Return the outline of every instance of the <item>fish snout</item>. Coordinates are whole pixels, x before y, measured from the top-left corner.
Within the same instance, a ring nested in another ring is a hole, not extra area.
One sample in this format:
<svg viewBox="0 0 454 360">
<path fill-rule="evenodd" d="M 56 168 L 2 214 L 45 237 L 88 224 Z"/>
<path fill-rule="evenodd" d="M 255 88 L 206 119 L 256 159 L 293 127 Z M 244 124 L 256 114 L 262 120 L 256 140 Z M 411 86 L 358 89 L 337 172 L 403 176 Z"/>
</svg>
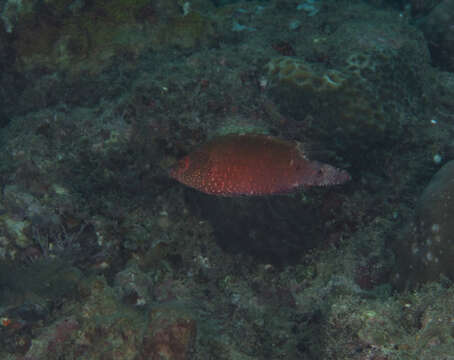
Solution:
<svg viewBox="0 0 454 360">
<path fill-rule="evenodd" d="M 332 166 L 327 164 L 321 164 L 316 174 L 313 185 L 322 186 L 339 185 L 351 180 L 350 174 L 346 171 Z"/>
</svg>

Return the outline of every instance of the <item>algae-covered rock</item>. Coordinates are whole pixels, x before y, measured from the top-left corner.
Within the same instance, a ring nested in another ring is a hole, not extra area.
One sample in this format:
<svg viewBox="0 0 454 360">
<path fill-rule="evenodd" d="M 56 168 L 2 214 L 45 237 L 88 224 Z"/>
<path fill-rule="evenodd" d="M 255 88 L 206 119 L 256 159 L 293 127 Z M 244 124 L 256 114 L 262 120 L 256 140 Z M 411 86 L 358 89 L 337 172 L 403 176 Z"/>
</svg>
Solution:
<svg viewBox="0 0 454 360">
<path fill-rule="evenodd" d="M 24 249 L 32 245 L 45 245 L 40 243 L 39 231 L 35 233 L 39 227 L 44 228 L 57 228 L 61 225 L 59 216 L 52 210 L 46 206 L 36 197 L 19 186 L 15 185 L 5 185 L 0 205 L 3 210 L 0 216 L 0 232 L 4 235 L 0 244 L 0 253 L 6 257 L 15 258 L 17 248 Z"/>
<path fill-rule="evenodd" d="M 372 21 L 362 21 L 354 20 L 340 24 L 330 36 L 313 38 L 311 46 L 313 54 L 304 58 L 286 57 L 273 58 L 267 63 L 265 71 L 272 83 L 271 93 L 278 103 L 281 111 L 296 120 L 300 121 L 306 135 L 331 144 L 344 154 L 356 152 L 360 149 L 367 151 L 384 144 L 392 144 L 405 134 L 404 129 L 409 118 L 406 114 L 420 112 L 420 99 L 423 87 L 422 78 L 424 66 L 429 63 L 429 56 L 422 33 L 402 23 L 398 23 L 387 15 L 378 13 Z"/>
<path fill-rule="evenodd" d="M 204 3 L 199 1 L 193 9 L 177 0 L 150 2 L 146 0 L 127 1 L 123 0 L 88 2 L 80 6 L 66 0 L 53 0 L 41 5 L 40 11 L 29 11 L 24 16 L 24 10 L 15 10 L 13 18 L 14 25 L 8 25 L 15 34 L 11 45 L 16 54 L 16 68 L 21 71 L 39 68 L 68 71 L 75 75 L 83 72 L 98 73 L 110 65 L 117 55 L 127 55 L 131 59 L 136 59 L 144 51 L 151 48 L 158 49 L 169 47 L 189 48 L 208 43 L 213 37 L 214 29 L 208 16 L 196 11 Z M 52 15 L 43 17 L 40 12 Z"/>
<path fill-rule="evenodd" d="M 273 59 L 267 65 L 268 73 L 277 85 L 273 91 L 296 117 L 304 116 L 317 117 L 310 121 L 306 119 L 305 123 L 309 130 L 317 134 L 324 134 L 328 132 L 340 136 L 357 138 L 361 136 L 373 135 L 373 139 L 383 139 L 387 131 L 397 131 L 398 122 L 386 116 L 384 107 L 369 93 L 365 90 L 359 77 L 356 73 L 361 66 L 365 67 L 369 59 L 365 56 L 350 57 L 351 64 L 356 65 L 353 71 L 343 71 L 332 69 L 325 70 L 319 66 L 312 65 L 302 60 L 288 57 L 281 57 Z"/>
<path fill-rule="evenodd" d="M 454 161 L 450 161 L 437 172 L 423 192 L 419 200 L 415 219 L 409 226 L 408 230 L 402 238 L 397 240 L 395 245 L 397 262 L 396 266 L 395 281 L 398 287 L 410 286 L 431 281 L 438 281 L 442 275 L 454 280 L 454 224 L 452 220 L 454 216 Z"/>
<path fill-rule="evenodd" d="M 454 112 L 454 102 L 451 100 L 454 99 L 454 73 L 450 72 L 438 72 L 435 81 L 439 89 L 439 90 L 434 98 L 434 108 L 440 109 L 437 111 L 441 118 L 445 117 L 449 119 Z"/>
<path fill-rule="evenodd" d="M 429 41 L 429 45 L 431 52 L 432 58 L 435 64 L 445 70 L 450 71 L 454 71 L 454 31 L 452 26 L 454 19 L 454 0 L 444 0 L 433 9 L 424 21 L 423 28 L 425 34 Z"/>
<path fill-rule="evenodd" d="M 144 36 L 145 31 L 138 22 L 139 15 L 145 12 L 148 2 L 141 0 L 130 2 L 121 0 L 110 2 L 96 2 L 87 5 L 80 9 L 70 9 L 71 4 L 66 4 L 62 1 L 47 2 L 42 11 L 53 13 L 59 17 L 59 22 L 53 21 L 51 17 L 39 16 L 39 12 L 34 12 L 27 16 L 19 19 L 14 30 L 15 36 L 12 45 L 17 54 L 16 67 L 21 70 L 30 70 L 38 67 L 53 70 L 69 70 L 76 73 L 88 69 L 92 72 L 96 72 L 108 65 L 115 54 L 128 52 L 135 53 L 145 45 Z"/>
<path fill-rule="evenodd" d="M 452 287 L 446 288 L 434 283 L 423 287 L 418 291 L 401 294 L 385 299 L 367 301 L 349 297 L 338 298 L 331 308 L 327 316 L 329 325 L 324 336 L 326 342 L 321 359 L 363 359 L 367 358 L 376 359 L 448 359 L 453 352 L 452 310 L 454 300 Z"/>
<path fill-rule="evenodd" d="M 412 0 L 408 1 L 411 6 L 411 14 L 418 17 L 425 16 L 436 6 L 441 2 L 443 1 L 441 0 L 428 0 L 424 1 L 416 0 Z"/>
<path fill-rule="evenodd" d="M 163 357 L 168 359 L 183 360 L 187 360 L 191 359 L 191 354 L 194 350 L 197 333 L 197 324 L 194 318 L 189 314 L 176 308 L 162 307 L 156 307 L 150 312 L 148 328 L 145 333 L 142 352 L 143 358 L 159 358 Z"/>
<path fill-rule="evenodd" d="M 9 216 L 5 215 L 0 218 L 0 223 L 14 244 L 21 248 L 25 248 L 31 245 L 32 241 L 30 235 L 30 223 L 26 220 L 19 220 Z"/>
<path fill-rule="evenodd" d="M 153 31 L 151 40 L 153 49 L 159 50 L 168 47 L 175 47 L 185 49 L 192 48 L 201 45 L 206 45 L 213 41 L 215 33 L 213 25 L 209 18 L 197 12 L 191 12 L 188 14 L 175 17 L 167 22 L 160 24 L 154 33 Z"/>
</svg>

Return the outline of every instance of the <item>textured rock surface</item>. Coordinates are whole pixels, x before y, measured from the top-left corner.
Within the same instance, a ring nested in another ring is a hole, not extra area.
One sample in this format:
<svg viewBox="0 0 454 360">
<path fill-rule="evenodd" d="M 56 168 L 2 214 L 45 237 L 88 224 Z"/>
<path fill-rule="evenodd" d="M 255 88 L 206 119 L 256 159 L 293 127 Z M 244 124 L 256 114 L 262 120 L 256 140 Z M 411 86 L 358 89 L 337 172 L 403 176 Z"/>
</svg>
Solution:
<svg viewBox="0 0 454 360">
<path fill-rule="evenodd" d="M 339 25 L 330 36 L 314 38 L 312 43 L 313 53 L 303 59 L 298 57 L 278 58 L 272 59 L 266 67 L 267 73 L 272 82 L 273 95 L 279 102 L 282 112 L 301 122 L 307 134 L 335 143 L 335 147 L 341 150 L 357 151 L 358 147 L 369 150 L 378 143 L 387 143 L 400 137 L 408 119 L 403 116 L 404 111 L 418 111 L 418 101 L 422 90 L 421 75 L 425 65 L 429 59 L 429 53 L 421 33 L 385 14 L 377 14 L 377 22 L 372 24 L 368 21 L 354 20 Z M 362 140 L 368 138 L 367 142 Z"/>
<path fill-rule="evenodd" d="M 9 33 L 14 33 L 14 40 L 11 45 L 16 54 L 16 68 L 23 70 L 31 70 L 40 67 L 53 71 L 60 70 L 68 71 L 74 74 L 82 72 L 98 73 L 114 62 L 114 57 L 119 54 L 127 55 L 136 58 L 146 50 L 172 47 L 191 48 L 210 41 L 215 33 L 208 17 L 197 12 L 197 8 L 210 8 L 210 2 L 197 1 L 186 15 L 178 1 L 157 1 L 152 4 L 144 0 L 127 1 L 119 0 L 76 4 L 70 1 L 47 1 L 40 5 L 40 11 L 48 16 L 39 16 L 31 10 L 38 7 L 35 0 L 26 1 L 7 1 L 3 8 L 3 13 L 0 17 L 0 25 Z M 58 25 L 54 19 L 59 18 Z M 0 50 L 3 43 L 0 39 Z"/>
<path fill-rule="evenodd" d="M 147 334 L 144 338 L 143 349 L 143 359 L 187 360 L 191 358 L 191 353 L 193 349 L 197 333 L 197 329 L 195 320 L 183 313 L 169 308 L 157 308 L 150 313 L 150 322 L 147 330 Z"/>
<path fill-rule="evenodd" d="M 445 70 L 452 71 L 454 70 L 454 29 L 453 25 L 454 19 L 454 0 L 444 0 L 431 11 L 423 27 L 425 34 L 429 41 L 429 45 L 431 52 L 433 62 L 438 66 Z"/>
<path fill-rule="evenodd" d="M 422 194 L 417 207 L 417 214 L 404 239 L 398 241 L 397 252 L 397 265 L 396 282 L 401 286 L 412 285 L 429 281 L 438 281 L 441 274 L 454 280 L 454 264 L 452 260 L 454 256 L 454 224 L 452 220 L 454 215 L 454 161 L 450 161 L 436 173 Z"/>
</svg>

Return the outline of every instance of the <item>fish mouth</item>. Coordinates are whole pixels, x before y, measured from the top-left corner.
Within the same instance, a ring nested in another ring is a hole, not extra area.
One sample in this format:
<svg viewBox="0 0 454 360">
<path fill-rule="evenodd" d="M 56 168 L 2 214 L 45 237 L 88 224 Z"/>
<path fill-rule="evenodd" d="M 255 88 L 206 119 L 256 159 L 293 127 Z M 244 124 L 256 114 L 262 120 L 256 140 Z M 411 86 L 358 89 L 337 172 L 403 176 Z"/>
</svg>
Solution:
<svg viewBox="0 0 454 360">
<path fill-rule="evenodd" d="M 326 165 L 323 170 L 321 178 L 314 181 L 314 185 L 323 186 L 341 185 L 351 180 L 351 176 L 347 171 L 331 167 L 332 166 Z"/>
<path fill-rule="evenodd" d="M 342 184 L 347 182 L 351 180 L 351 176 L 350 175 L 347 171 L 343 170 L 339 170 L 337 171 L 336 180 L 337 180 L 336 184 Z"/>
<path fill-rule="evenodd" d="M 343 184 L 351 180 L 351 176 L 350 175 L 347 171 L 343 170 L 336 170 L 336 171 L 332 178 L 330 179 L 328 179 L 328 185 L 338 185 Z"/>
</svg>

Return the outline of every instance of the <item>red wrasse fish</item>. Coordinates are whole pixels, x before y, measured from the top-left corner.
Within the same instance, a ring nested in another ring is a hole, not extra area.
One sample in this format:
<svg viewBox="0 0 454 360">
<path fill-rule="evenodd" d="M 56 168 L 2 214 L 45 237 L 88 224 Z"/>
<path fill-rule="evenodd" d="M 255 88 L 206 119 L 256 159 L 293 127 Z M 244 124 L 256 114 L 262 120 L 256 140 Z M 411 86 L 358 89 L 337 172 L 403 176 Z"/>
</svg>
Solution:
<svg viewBox="0 0 454 360">
<path fill-rule="evenodd" d="M 271 136 L 256 134 L 231 134 L 218 137 L 200 146 L 196 150 L 179 160 L 175 167 L 170 170 L 170 176 L 183 184 L 208 194 L 225 196 L 254 195 L 268 195 L 289 192 L 301 186 L 323 186 L 341 184 L 351 179 L 346 171 L 338 169 L 330 165 L 307 159 L 298 142 L 282 140 Z"/>
</svg>

